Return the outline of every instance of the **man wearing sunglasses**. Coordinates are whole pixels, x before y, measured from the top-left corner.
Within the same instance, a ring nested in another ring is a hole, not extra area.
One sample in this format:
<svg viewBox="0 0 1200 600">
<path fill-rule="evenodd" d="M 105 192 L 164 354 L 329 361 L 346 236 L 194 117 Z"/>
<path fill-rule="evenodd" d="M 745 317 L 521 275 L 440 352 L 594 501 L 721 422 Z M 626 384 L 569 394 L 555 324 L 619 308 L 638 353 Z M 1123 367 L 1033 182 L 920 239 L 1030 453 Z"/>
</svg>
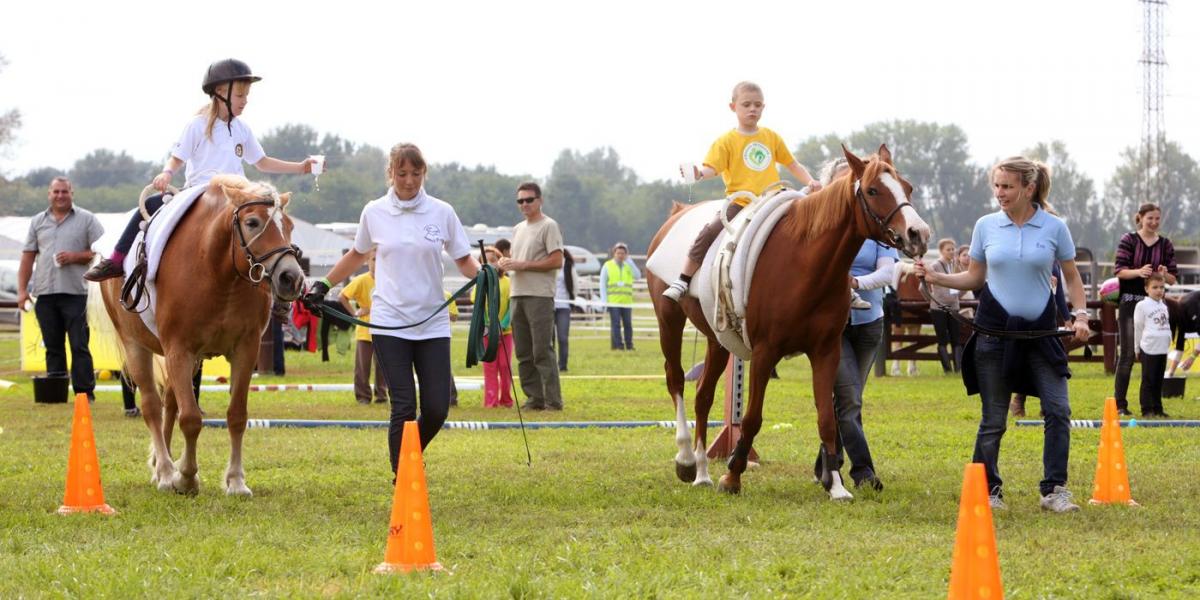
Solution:
<svg viewBox="0 0 1200 600">
<path fill-rule="evenodd" d="M 543 200 L 540 187 L 535 182 L 525 182 L 518 187 L 516 203 L 526 219 L 514 227 L 511 257 L 500 258 L 499 266 L 511 275 L 512 331 L 521 385 L 527 400 L 522 408 L 536 410 L 563 410 L 556 358 L 553 350 L 554 328 L 554 299 L 556 288 L 556 273 L 563 263 L 563 239 L 557 222 L 542 213 Z"/>
</svg>

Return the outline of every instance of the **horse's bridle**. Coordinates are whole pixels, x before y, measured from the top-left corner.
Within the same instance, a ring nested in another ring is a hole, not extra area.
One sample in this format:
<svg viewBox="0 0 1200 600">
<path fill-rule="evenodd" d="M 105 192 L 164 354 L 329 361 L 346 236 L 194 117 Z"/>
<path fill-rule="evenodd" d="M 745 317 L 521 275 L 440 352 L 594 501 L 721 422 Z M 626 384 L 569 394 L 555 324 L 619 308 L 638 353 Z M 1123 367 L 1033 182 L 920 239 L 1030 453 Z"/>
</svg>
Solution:
<svg viewBox="0 0 1200 600">
<path fill-rule="evenodd" d="M 888 225 L 894 216 L 905 207 L 912 207 L 911 203 L 907 201 L 899 202 L 883 219 L 871 208 L 862 191 L 860 179 L 854 181 L 855 194 L 863 210 L 872 220 L 881 232 L 887 239 L 883 241 L 884 245 L 901 250 L 903 245 L 903 241 L 900 235 Z"/>
<path fill-rule="evenodd" d="M 266 227 L 247 242 L 241 225 L 240 213 L 243 209 L 253 206 L 269 206 L 273 208 L 268 216 L 268 221 L 272 221 L 280 208 L 277 200 L 254 200 L 246 202 L 235 208 L 232 218 L 232 225 L 238 236 L 239 243 L 249 265 L 247 273 L 243 275 L 234 265 L 234 270 L 239 276 L 256 285 L 260 283 L 263 279 L 272 277 L 274 269 L 279 263 L 283 256 L 289 254 L 299 260 L 302 254 L 301 250 L 294 244 L 275 248 L 260 256 L 255 255 L 249 247 L 266 231 Z M 280 255 L 269 270 L 264 262 L 276 255 Z M 231 256 L 236 252 L 231 243 Z"/>
</svg>

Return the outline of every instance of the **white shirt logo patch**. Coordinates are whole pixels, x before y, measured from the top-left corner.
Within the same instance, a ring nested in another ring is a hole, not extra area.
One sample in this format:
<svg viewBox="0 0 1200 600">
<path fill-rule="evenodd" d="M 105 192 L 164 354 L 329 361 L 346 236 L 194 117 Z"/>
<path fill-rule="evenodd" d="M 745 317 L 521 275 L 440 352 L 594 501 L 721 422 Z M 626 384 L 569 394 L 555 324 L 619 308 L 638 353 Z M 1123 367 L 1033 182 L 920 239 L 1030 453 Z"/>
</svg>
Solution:
<svg viewBox="0 0 1200 600">
<path fill-rule="evenodd" d="M 444 241 L 439 227 L 433 224 L 424 226 L 424 231 L 425 233 L 424 238 L 429 241 L 434 242 L 440 242 Z"/>
<path fill-rule="evenodd" d="M 765 170 L 773 163 L 771 151 L 761 142 L 755 141 L 746 146 L 743 152 L 743 160 L 746 166 L 755 171 L 760 172 Z"/>
</svg>

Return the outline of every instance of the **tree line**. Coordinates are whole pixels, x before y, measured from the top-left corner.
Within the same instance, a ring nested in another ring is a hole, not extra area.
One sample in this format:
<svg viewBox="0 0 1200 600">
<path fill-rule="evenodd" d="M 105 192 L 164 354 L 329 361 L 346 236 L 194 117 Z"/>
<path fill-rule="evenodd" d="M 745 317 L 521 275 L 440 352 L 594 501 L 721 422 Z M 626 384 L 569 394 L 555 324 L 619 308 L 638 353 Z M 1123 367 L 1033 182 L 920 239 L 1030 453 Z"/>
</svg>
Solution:
<svg viewBox="0 0 1200 600">
<path fill-rule="evenodd" d="M 680 181 L 641 181 L 611 147 L 582 152 L 564 148 L 542 183 L 546 212 L 560 222 L 566 242 L 602 251 L 624 240 L 635 253 L 644 252 L 654 234 L 674 203 L 723 197 L 720 181 L 700 182 L 690 190 Z M 796 158 L 815 173 L 827 160 L 840 155 L 843 142 L 861 156 L 887 142 L 900 172 L 916 187 L 912 203 L 930 224 L 936 237 L 950 237 L 965 244 L 978 217 L 995 209 L 987 178 L 988 165 L 970 161 L 967 136 L 959 126 L 907 120 L 872 123 L 845 136 L 830 133 L 805 139 L 795 149 Z M 267 132 L 259 140 L 271 155 L 294 161 L 312 154 L 325 154 L 328 171 L 321 176 L 318 192 L 310 175 L 262 175 L 249 166 L 246 174 L 294 193 L 291 214 L 312 222 L 357 221 L 362 205 L 386 192 L 386 150 L 318 132 L 305 124 L 290 124 Z M 1061 141 L 1048 140 L 1022 150 L 1025 155 L 1048 162 L 1054 174 L 1050 202 L 1069 225 L 1077 244 L 1090 248 L 1100 257 L 1111 257 L 1121 233 L 1132 228 L 1132 216 L 1142 196 L 1140 170 L 1144 158 L 1138 148 L 1125 149 L 1119 167 L 1100 185 L 1080 170 Z M 135 205 L 137 194 L 161 168 L 164 160 L 146 161 L 106 149 L 98 149 L 77 160 L 66 172 L 54 167 L 36 168 L 10 180 L 0 177 L 0 215 L 31 215 L 46 208 L 46 187 L 53 177 L 64 174 L 73 180 L 78 204 L 96 212 L 128 211 Z M 467 166 L 452 162 L 430 164 L 426 187 L 432 194 L 453 203 L 464 224 L 512 225 L 521 218 L 514 202 L 516 186 L 530 175 L 501 173 L 491 166 Z M 1163 209 L 1163 233 L 1180 245 L 1195 244 L 1200 223 L 1200 174 L 1195 160 L 1173 142 L 1167 141 L 1166 192 L 1156 201 Z M 10 136 L 20 117 L 13 111 L 7 127 L 0 129 L 0 142 Z"/>
</svg>

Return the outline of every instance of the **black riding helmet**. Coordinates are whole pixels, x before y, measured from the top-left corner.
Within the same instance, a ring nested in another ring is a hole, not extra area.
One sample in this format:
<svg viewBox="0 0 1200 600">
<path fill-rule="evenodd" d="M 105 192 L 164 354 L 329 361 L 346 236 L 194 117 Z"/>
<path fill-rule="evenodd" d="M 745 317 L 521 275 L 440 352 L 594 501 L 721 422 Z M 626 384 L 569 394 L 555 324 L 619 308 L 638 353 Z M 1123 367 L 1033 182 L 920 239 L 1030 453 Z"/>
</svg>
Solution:
<svg viewBox="0 0 1200 600">
<path fill-rule="evenodd" d="M 257 82 L 263 78 L 253 74 L 250 68 L 245 62 L 231 58 L 211 63 L 208 68 L 201 88 L 205 94 L 220 99 L 226 105 L 228 116 L 226 122 L 231 134 L 232 130 L 231 122 L 233 117 L 231 102 L 233 82 L 240 81 Z M 225 92 L 223 96 L 216 91 L 219 84 L 226 84 Z"/>
</svg>

